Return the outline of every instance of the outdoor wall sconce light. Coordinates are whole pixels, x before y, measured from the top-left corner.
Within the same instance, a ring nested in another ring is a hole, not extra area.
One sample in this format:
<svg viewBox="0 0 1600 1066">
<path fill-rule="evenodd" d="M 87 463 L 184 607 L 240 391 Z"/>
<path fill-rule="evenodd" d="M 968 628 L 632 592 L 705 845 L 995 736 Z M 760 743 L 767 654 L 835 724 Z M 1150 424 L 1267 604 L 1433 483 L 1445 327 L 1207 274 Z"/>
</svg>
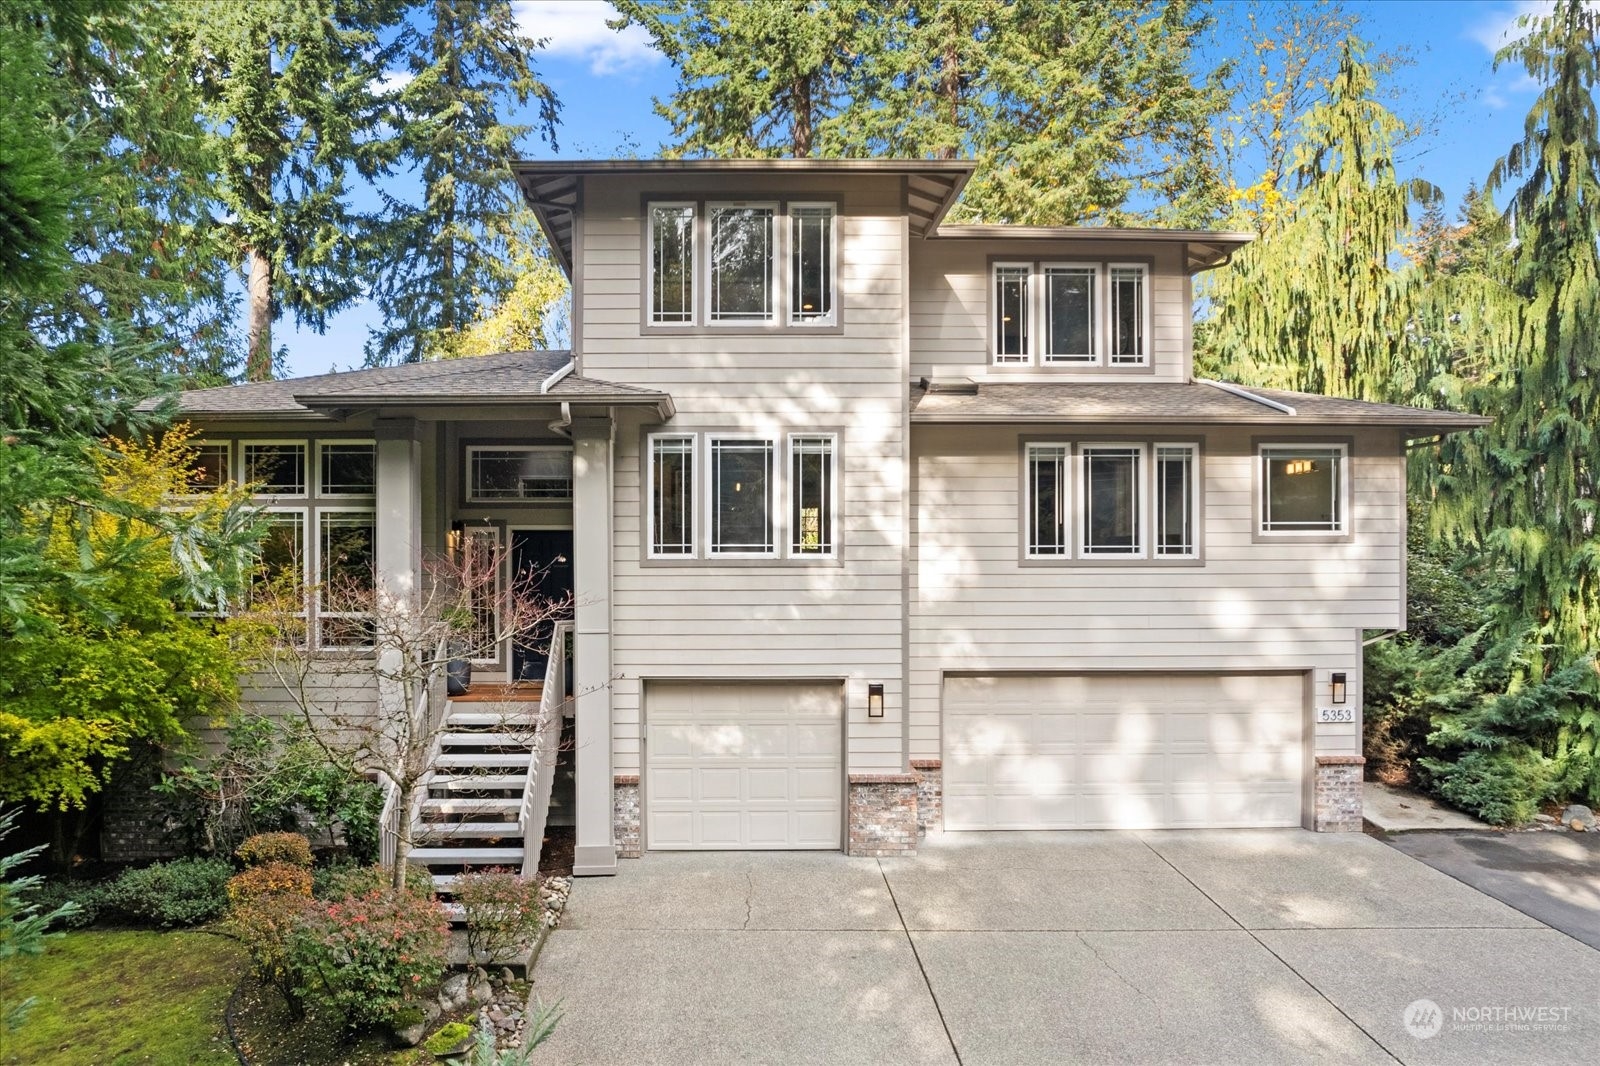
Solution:
<svg viewBox="0 0 1600 1066">
<path fill-rule="evenodd" d="M 1345 704 L 1347 696 L 1347 674 L 1342 672 L 1336 672 L 1331 675 L 1331 684 L 1332 702 L 1336 704 Z"/>
<path fill-rule="evenodd" d="M 884 714 L 884 686 L 880 684 L 870 684 L 868 688 L 867 714 L 869 718 L 882 718 Z"/>
</svg>

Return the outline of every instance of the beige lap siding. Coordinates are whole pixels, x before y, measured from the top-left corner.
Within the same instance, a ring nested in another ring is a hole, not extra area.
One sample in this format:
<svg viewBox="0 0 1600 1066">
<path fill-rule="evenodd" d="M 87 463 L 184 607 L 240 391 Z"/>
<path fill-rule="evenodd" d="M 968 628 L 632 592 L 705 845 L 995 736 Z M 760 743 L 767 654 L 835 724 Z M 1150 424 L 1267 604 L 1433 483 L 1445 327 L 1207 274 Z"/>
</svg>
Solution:
<svg viewBox="0 0 1600 1066">
<path fill-rule="evenodd" d="M 612 641 L 614 771 L 640 773 L 642 679 L 839 679 L 847 696 L 847 773 L 903 772 L 902 557 L 907 502 L 903 266 L 906 238 L 898 179 L 841 177 L 819 192 L 815 180 L 774 181 L 757 193 L 739 176 L 650 175 L 643 178 L 590 178 L 584 188 L 586 215 L 577 248 L 584 294 L 578 326 L 584 375 L 670 391 L 678 414 L 664 429 L 674 432 L 730 431 L 775 437 L 822 430 L 839 432 L 842 487 L 838 516 L 839 561 L 800 565 L 783 560 L 658 565 L 642 561 L 641 426 L 620 426 L 615 452 Z M 839 200 L 841 331 L 696 336 L 640 334 L 641 196 L 647 192 L 689 198 Z M 885 685 L 885 717 L 866 718 L 867 685 Z"/>
<path fill-rule="evenodd" d="M 1119 435 L 1136 434 L 1148 440 L 1199 440 L 1203 443 L 1204 482 L 1203 565 L 1019 565 L 1019 439 L 1062 434 L 1062 427 L 936 427 L 914 429 L 913 556 L 909 714 L 911 759 L 935 759 L 941 755 L 941 681 L 944 671 L 1311 671 L 1314 707 L 1330 706 L 1330 674 L 1345 672 L 1355 722 L 1311 725 L 1314 754 L 1358 754 L 1362 631 L 1402 625 L 1404 534 L 1404 472 L 1395 431 L 1357 431 L 1354 436 L 1353 538 L 1346 544 L 1254 540 L 1255 437 L 1290 437 L 1253 428 L 1187 432 L 1166 427 L 1115 427 Z M 1349 437 L 1350 430 L 1300 430 L 1301 439 Z"/>
</svg>

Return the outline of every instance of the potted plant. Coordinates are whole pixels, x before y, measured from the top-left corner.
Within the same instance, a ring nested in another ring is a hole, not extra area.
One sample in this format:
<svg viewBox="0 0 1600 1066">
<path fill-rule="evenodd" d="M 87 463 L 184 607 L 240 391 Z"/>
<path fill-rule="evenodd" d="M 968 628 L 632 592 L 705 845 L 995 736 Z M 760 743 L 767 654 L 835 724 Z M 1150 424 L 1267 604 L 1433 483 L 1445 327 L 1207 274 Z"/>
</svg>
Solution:
<svg viewBox="0 0 1600 1066">
<path fill-rule="evenodd" d="M 448 657 L 446 679 L 448 697 L 463 697 L 469 690 L 472 679 L 471 641 L 470 636 L 474 621 L 471 611 L 464 607 L 457 607 L 445 613 L 444 620 L 451 634 L 446 643 Z"/>
</svg>

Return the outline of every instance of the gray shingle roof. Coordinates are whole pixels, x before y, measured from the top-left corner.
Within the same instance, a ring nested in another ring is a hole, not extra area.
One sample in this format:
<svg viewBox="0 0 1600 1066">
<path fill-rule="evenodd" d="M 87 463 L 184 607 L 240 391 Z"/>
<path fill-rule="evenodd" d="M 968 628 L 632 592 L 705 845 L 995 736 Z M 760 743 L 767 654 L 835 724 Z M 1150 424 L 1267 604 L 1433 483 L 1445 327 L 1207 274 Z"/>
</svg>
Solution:
<svg viewBox="0 0 1600 1066">
<path fill-rule="evenodd" d="M 540 390 L 544 382 L 571 359 L 569 351 L 515 351 L 487 356 L 333 373 L 306 377 L 188 391 L 179 395 L 179 413 L 192 416 L 268 417 L 312 414 L 322 407 L 398 403 L 467 403 L 531 401 L 608 401 L 620 403 L 669 403 L 667 394 L 654 390 L 568 374 L 544 394 Z"/>
<path fill-rule="evenodd" d="M 913 385 L 911 393 L 913 423 L 1061 422 L 1091 424 L 1191 424 L 1362 425 L 1393 426 L 1432 433 L 1469 429 L 1489 423 L 1487 418 L 1448 411 L 1431 410 L 1274 390 L 1252 389 L 1248 391 L 1294 409 L 1293 415 L 1203 382 L 1175 383 L 1143 382 L 1096 384 L 1072 382 L 983 384 L 959 390 Z"/>
</svg>

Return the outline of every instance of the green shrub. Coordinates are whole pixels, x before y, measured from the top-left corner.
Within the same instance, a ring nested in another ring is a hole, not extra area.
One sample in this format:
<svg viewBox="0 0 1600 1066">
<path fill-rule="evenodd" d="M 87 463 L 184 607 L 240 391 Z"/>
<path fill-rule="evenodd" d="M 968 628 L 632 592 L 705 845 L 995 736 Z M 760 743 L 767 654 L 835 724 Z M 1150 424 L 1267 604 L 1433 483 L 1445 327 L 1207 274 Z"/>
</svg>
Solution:
<svg viewBox="0 0 1600 1066">
<path fill-rule="evenodd" d="M 1518 825 L 1530 821 L 1538 811 L 1539 804 L 1550 797 L 1558 783 L 1559 769 L 1554 761 L 1523 745 L 1514 745 L 1493 751 L 1468 751 L 1453 759 L 1423 758 L 1421 765 L 1429 775 L 1432 789 L 1448 802 L 1491 823 L 1499 825 Z"/>
<path fill-rule="evenodd" d="M 291 832 L 271 832 L 252 835 L 237 849 L 236 854 L 246 867 L 252 867 L 270 864 L 285 864 L 310 869 L 313 860 L 309 839 L 302 834 Z"/>
<path fill-rule="evenodd" d="M 361 864 L 375 864 L 379 858 L 380 843 L 379 822 L 383 804 L 383 790 L 377 783 L 357 779 L 348 785 L 335 812 L 337 819 L 343 827 L 345 840 L 350 858 Z"/>
<path fill-rule="evenodd" d="M 390 871 L 376 865 L 355 865 L 345 861 L 313 870 L 313 895 L 319 899 L 334 901 L 365 895 L 373 891 L 388 888 L 391 882 Z M 406 885 L 410 891 L 425 896 L 434 894 L 431 876 L 424 868 L 409 865 L 406 872 Z"/>
<path fill-rule="evenodd" d="M 442 1056 L 452 1052 L 474 1033 L 472 1027 L 463 1022 L 450 1022 L 443 1026 L 423 1043 L 423 1049 L 436 1056 Z"/>
<path fill-rule="evenodd" d="M 132 922 L 165 928 L 203 924 L 222 916 L 228 905 L 226 885 L 233 872 L 229 864 L 220 860 L 198 859 L 179 859 L 125 872 L 105 890 L 104 905 Z"/>
<path fill-rule="evenodd" d="M 304 1001 L 328 1008 L 342 1016 L 348 1028 L 357 1029 L 392 1022 L 396 1013 L 436 984 L 445 970 L 448 923 L 442 907 L 430 896 L 380 889 L 359 897 L 309 907 L 289 932 L 285 946 L 287 967 L 295 976 L 298 994 Z"/>
<path fill-rule="evenodd" d="M 98 918 L 102 909 L 106 885 L 100 882 L 51 879 L 44 881 L 28 893 L 29 900 L 43 913 L 55 912 L 65 904 L 72 903 L 75 907 L 54 922 L 55 926 L 65 929 L 80 929 L 92 926 Z"/>
<path fill-rule="evenodd" d="M 226 930 L 242 943 L 251 958 L 253 971 L 259 980 L 278 991 L 296 1018 L 304 1014 L 298 975 L 291 965 L 287 945 L 290 936 L 314 903 L 308 896 L 295 892 L 271 892 L 237 898 L 227 915 Z M 304 876 L 304 871 L 294 867 L 287 867 Z M 246 873 L 253 873 L 270 868 L 264 867 Z"/>
<path fill-rule="evenodd" d="M 455 900 L 463 909 L 469 955 L 472 961 L 486 964 L 510 961 L 520 949 L 530 944 L 541 927 L 544 917 L 538 877 L 525 879 L 518 874 L 505 870 L 493 869 L 460 875 L 451 890 Z"/>
</svg>

